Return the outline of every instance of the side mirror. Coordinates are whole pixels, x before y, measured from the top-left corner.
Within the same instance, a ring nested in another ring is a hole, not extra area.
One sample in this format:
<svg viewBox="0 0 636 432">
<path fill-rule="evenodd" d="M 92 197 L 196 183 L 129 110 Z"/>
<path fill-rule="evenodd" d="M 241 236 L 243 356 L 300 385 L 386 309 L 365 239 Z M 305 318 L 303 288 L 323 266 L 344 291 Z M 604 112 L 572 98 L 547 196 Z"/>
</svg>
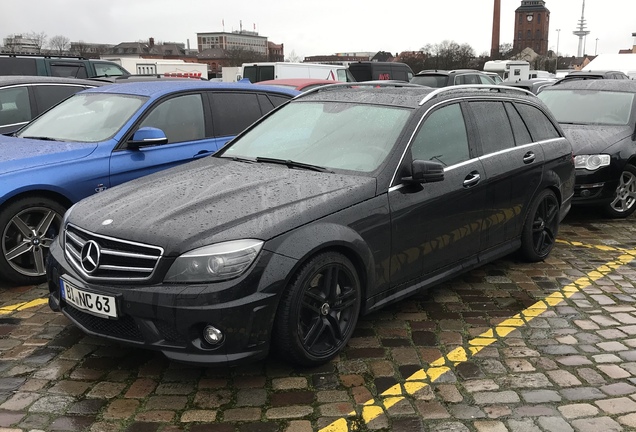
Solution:
<svg viewBox="0 0 636 432">
<path fill-rule="evenodd" d="M 402 181 L 409 183 L 429 183 L 443 181 L 444 179 L 444 165 L 436 161 L 422 160 L 414 160 L 411 165 L 411 172 L 412 176 L 403 178 Z"/>
<path fill-rule="evenodd" d="M 169 141 L 164 132 L 160 129 L 152 127 L 142 127 L 135 132 L 130 140 L 128 141 L 127 145 L 129 149 L 138 149 L 142 147 L 165 144 Z"/>
</svg>

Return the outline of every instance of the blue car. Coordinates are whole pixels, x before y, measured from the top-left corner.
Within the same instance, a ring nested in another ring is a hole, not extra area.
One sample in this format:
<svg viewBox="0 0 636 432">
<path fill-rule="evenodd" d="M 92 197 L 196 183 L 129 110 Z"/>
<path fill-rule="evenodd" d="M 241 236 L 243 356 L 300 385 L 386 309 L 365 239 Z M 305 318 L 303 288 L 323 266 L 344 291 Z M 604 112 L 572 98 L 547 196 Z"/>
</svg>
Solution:
<svg viewBox="0 0 636 432">
<path fill-rule="evenodd" d="M 241 83 L 216 83 L 204 81 L 177 80 L 114 84 L 79 92 L 32 121 L 12 136 L 0 136 L 0 231 L 1 237 L 0 276 L 17 284 L 32 284 L 44 281 L 46 256 L 53 238 L 57 235 L 65 210 L 81 199 L 132 179 L 212 154 L 232 138 L 259 118 L 300 93 L 295 90 Z"/>
</svg>

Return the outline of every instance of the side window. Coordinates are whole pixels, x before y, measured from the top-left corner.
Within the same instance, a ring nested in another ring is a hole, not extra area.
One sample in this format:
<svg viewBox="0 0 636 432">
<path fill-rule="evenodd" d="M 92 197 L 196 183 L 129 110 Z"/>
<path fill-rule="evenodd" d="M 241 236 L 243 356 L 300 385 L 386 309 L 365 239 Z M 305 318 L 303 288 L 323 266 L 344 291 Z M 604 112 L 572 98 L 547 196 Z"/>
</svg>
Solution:
<svg viewBox="0 0 636 432">
<path fill-rule="evenodd" d="M 55 85 L 43 85 L 41 86 L 33 86 L 34 93 L 38 110 L 40 113 L 45 111 L 75 93 L 84 89 L 84 87 L 77 86 Z"/>
<path fill-rule="evenodd" d="M 212 104 L 212 112 L 215 134 L 218 136 L 233 136 L 244 130 L 262 116 L 256 94 L 249 93 L 217 92 L 212 94 L 211 98 Z"/>
<path fill-rule="evenodd" d="M 0 126 L 22 123 L 27 122 L 31 120 L 31 107 L 29 98 L 28 89 L 25 85 L 21 87 L 16 87 L 0 89 Z"/>
<path fill-rule="evenodd" d="M 259 94 L 258 97 L 261 109 L 263 115 L 274 109 L 274 105 L 273 104 L 267 96 L 263 94 Z"/>
<path fill-rule="evenodd" d="M 525 122 L 531 134 L 533 141 L 541 141 L 560 137 L 559 133 L 550 120 L 543 112 L 536 107 L 521 103 L 516 103 L 515 105 Z"/>
<path fill-rule="evenodd" d="M 440 162 L 445 166 L 453 165 L 470 159 L 467 133 L 460 105 L 456 103 L 439 108 L 428 116 L 414 138 L 411 148 L 413 160 L 431 160 Z"/>
<path fill-rule="evenodd" d="M 476 126 L 481 142 L 483 155 L 514 147 L 515 143 L 509 121 L 502 102 L 498 101 L 482 101 L 480 102 L 470 102 L 469 105 L 474 115 Z"/>
<path fill-rule="evenodd" d="M 268 97 L 275 107 L 277 107 L 291 99 L 289 98 L 288 98 L 280 96 L 272 95 L 268 95 Z"/>
<path fill-rule="evenodd" d="M 61 77 L 84 78 L 88 77 L 84 64 L 78 62 L 73 63 L 51 63 L 51 75 L 54 76 Z"/>
<path fill-rule="evenodd" d="M 123 70 L 115 64 L 95 62 L 93 63 L 95 70 L 95 76 L 99 77 L 102 76 L 120 76 L 124 74 Z"/>
<path fill-rule="evenodd" d="M 487 84 L 491 85 L 493 84 L 493 80 L 486 76 L 480 75 L 478 76 L 481 84 Z"/>
<path fill-rule="evenodd" d="M 515 140 L 516 145 L 519 146 L 533 142 L 529 132 L 527 128 L 520 115 L 515 108 L 511 103 L 505 103 L 505 108 L 509 118 Z"/>
<path fill-rule="evenodd" d="M 199 140 L 205 138 L 205 124 L 202 99 L 200 94 L 190 94 L 172 98 L 162 102 L 154 108 L 149 114 L 141 123 L 139 127 L 154 127 L 163 130 L 168 139 L 168 143 L 172 143 Z"/>
</svg>

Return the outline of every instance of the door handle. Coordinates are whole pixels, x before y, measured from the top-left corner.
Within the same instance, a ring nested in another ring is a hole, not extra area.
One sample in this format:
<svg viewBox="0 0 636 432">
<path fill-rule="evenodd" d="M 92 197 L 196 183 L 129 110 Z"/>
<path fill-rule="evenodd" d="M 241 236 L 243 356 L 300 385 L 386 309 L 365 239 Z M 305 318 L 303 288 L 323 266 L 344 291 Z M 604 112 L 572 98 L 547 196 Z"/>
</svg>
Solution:
<svg viewBox="0 0 636 432">
<path fill-rule="evenodd" d="M 536 156 L 532 151 L 530 151 L 526 153 L 523 158 L 523 162 L 526 164 L 532 163 L 535 160 Z"/>
<path fill-rule="evenodd" d="M 480 175 L 478 172 L 474 171 L 469 174 L 466 177 L 463 183 L 463 186 L 467 188 L 476 185 L 480 180 Z"/>
<path fill-rule="evenodd" d="M 192 157 L 196 158 L 194 159 L 204 157 L 213 153 L 213 151 L 207 150 L 202 150 L 197 153 L 197 154 Z"/>
</svg>

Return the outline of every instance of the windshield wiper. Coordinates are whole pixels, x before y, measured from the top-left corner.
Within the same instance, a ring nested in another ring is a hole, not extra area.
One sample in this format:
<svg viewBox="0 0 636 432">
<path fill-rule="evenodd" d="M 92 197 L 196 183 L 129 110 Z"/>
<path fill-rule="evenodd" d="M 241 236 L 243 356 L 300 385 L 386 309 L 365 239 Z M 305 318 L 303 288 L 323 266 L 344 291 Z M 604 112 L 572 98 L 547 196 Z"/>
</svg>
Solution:
<svg viewBox="0 0 636 432">
<path fill-rule="evenodd" d="M 230 159 L 233 161 L 238 162 L 255 163 L 256 161 L 252 159 L 242 157 L 232 156 L 219 155 L 218 158 L 225 158 Z"/>
<path fill-rule="evenodd" d="M 282 159 L 265 157 L 257 157 L 255 161 L 260 162 L 271 163 L 285 165 L 290 168 L 299 168 L 311 170 L 313 171 L 334 173 L 333 172 L 324 167 L 319 166 L 290 160 L 286 160 Z"/>
<path fill-rule="evenodd" d="M 31 139 L 48 141 L 57 141 L 57 139 L 49 137 L 39 136 L 23 136 L 20 138 Z"/>
</svg>

